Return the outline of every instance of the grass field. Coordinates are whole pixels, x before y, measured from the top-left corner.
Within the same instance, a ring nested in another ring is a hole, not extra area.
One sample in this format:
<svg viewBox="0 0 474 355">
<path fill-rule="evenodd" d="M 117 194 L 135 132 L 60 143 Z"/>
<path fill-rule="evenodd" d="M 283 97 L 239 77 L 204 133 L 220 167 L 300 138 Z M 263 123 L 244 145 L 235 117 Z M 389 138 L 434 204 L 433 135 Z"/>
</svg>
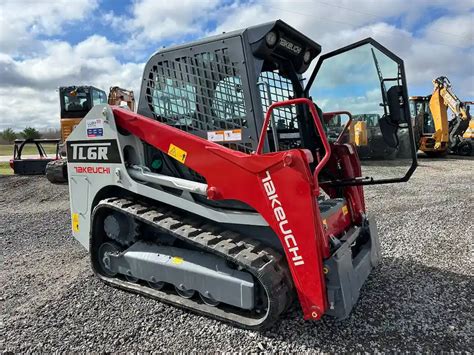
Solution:
<svg viewBox="0 0 474 355">
<path fill-rule="evenodd" d="M 3 175 L 11 175 L 13 174 L 13 170 L 10 167 L 8 162 L 0 162 L 0 176 Z"/>
<path fill-rule="evenodd" d="M 10 145 L 0 144 L 0 156 L 13 156 L 13 144 Z M 37 150 L 36 145 L 32 144 L 28 144 L 23 148 L 22 155 L 34 155 L 39 154 Z M 54 144 L 43 144 L 43 146 L 47 154 L 55 154 L 56 150 L 56 145 Z"/>
</svg>

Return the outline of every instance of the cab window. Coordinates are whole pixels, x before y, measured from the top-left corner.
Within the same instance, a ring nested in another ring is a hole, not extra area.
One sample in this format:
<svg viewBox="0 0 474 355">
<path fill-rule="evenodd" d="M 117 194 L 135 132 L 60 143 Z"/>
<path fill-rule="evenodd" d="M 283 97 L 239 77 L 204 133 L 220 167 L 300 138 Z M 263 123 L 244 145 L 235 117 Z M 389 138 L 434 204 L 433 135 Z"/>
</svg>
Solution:
<svg viewBox="0 0 474 355">
<path fill-rule="evenodd" d="M 92 90 L 93 106 L 100 104 L 102 104 L 107 103 L 107 99 L 106 95 L 103 91 L 99 91 L 99 90 L 94 89 Z"/>
</svg>

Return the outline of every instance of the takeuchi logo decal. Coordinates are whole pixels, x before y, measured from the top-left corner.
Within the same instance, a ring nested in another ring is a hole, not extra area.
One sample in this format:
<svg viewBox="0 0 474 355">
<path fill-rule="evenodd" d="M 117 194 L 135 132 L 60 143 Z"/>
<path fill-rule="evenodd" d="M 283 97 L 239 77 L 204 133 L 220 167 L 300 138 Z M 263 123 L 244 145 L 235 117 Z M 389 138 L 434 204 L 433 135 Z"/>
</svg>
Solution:
<svg viewBox="0 0 474 355">
<path fill-rule="evenodd" d="M 292 256 L 292 261 L 295 266 L 303 265 L 304 261 L 302 257 L 298 246 L 292 230 L 290 226 L 284 209 L 279 199 L 277 194 L 276 189 L 269 171 L 266 171 L 266 176 L 262 180 L 262 182 L 276 219 L 279 224 L 280 231 L 284 236 L 286 247 L 288 251 Z"/>
</svg>

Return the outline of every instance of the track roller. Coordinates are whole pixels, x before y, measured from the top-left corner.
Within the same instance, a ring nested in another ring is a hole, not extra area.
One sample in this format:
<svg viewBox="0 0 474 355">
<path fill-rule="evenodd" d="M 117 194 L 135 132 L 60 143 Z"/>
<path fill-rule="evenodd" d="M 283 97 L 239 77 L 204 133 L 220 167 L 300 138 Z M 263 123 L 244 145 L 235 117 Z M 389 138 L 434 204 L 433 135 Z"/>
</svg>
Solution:
<svg viewBox="0 0 474 355">
<path fill-rule="evenodd" d="M 149 281 L 147 282 L 150 287 L 156 290 L 161 290 L 165 286 L 165 282 L 159 282 Z"/>
<path fill-rule="evenodd" d="M 178 294 L 182 297 L 188 299 L 192 298 L 194 296 L 195 292 L 194 290 L 190 290 L 183 287 L 185 286 L 181 285 L 179 286 L 175 286 L 175 289 Z"/>
<path fill-rule="evenodd" d="M 211 295 L 206 296 L 200 293 L 199 295 L 202 301 L 206 304 L 213 307 L 218 306 L 220 302 L 216 300 L 213 299 Z"/>
</svg>

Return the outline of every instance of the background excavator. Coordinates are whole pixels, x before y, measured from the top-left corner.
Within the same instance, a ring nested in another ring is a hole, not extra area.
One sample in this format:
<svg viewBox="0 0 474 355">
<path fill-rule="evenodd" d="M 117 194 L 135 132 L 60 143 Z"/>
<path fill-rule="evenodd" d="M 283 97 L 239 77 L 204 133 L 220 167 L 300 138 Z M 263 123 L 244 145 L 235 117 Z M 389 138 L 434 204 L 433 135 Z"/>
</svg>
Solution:
<svg viewBox="0 0 474 355">
<path fill-rule="evenodd" d="M 79 123 L 95 105 L 107 103 L 111 105 L 126 106 L 133 111 L 135 110 L 135 101 L 133 91 L 121 88 L 117 86 L 110 87 L 108 97 L 104 91 L 91 86 L 69 86 L 69 87 L 59 87 L 60 105 L 61 141 L 59 149 L 59 153 L 62 158 L 53 160 L 47 163 L 45 170 L 46 177 L 52 183 L 67 183 L 67 167 L 66 152 L 64 148 L 64 143 L 74 129 Z M 93 136 L 100 136 L 101 130 L 97 122 L 89 122 L 88 135 Z"/>
<path fill-rule="evenodd" d="M 275 21 L 160 50 L 151 57 L 144 68 L 137 113 L 116 106 L 102 105 L 93 108 L 66 140 L 72 234 L 90 253 L 91 266 L 98 278 L 108 285 L 155 299 L 248 329 L 261 329 L 271 327 L 297 299 L 305 320 L 317 320 L 326 315 L 345 319 L 356 303 L 366 279 L 380 259 L 380 248 L 375 221 L 366 210 L 363 186 L 407 181 L 416 168 L 416 154 L 412 131 L 403 61 L 375 40 L 369 38 L 320 56 L 320 45 L 282 21 Z M 368 71 L 351 83 L 378 96 L 365 104 L 374 106 L 371 111 L 380 112 L 378 126 L 388 145 L 397 148 L 402 142 L 397 136 L 408 135 L 412 154 L 404 170 L 402 161 L 372 164 L 365 173 L 353 144 L 342 142 L 352 119 L 349 111 L 322 111 L 312 99 L 323 101 L 329 107 L 352 102 L 324 99 L 325 95 L 359 95 L 355 90 L 345 90 L 345 81 L 356 68 Z M 334 140 L 327 137 L 323 124 L 342 112 L 348 116 L 348 122 Z M 371 61 L 371 48 L 381 61 L 384 86 L 381 85 Z M 317 56 L 318 61 L 306 85 L 301 79 Z M 89 135 L 90 122 L 98 122 L 94 128 L 102 130 L 100 135 Z M 342 82 L 333 81 L 335 69 Z"/>
<path fill-rule="evenodd" d="M 430 96 L 414 96 L 410 97 L 410 108 L 414 123 L 415 139 L 417 140 L 419 149 L 429 156 L 443 156 L 449 153 L 458 155 L 467 156 L 472 155 L 473 152 L 474 142 L 471 137 L 468 138 L 464 136 L 470 127 L 471 121 L 470 106 L 458 98 L 453 91 L 449 78 L 442 76 L 433 80 L 434 87 L 433 92 Z M 448 109 L 452 110 L 452 119 L 448 121 Z"/>
</svg>

